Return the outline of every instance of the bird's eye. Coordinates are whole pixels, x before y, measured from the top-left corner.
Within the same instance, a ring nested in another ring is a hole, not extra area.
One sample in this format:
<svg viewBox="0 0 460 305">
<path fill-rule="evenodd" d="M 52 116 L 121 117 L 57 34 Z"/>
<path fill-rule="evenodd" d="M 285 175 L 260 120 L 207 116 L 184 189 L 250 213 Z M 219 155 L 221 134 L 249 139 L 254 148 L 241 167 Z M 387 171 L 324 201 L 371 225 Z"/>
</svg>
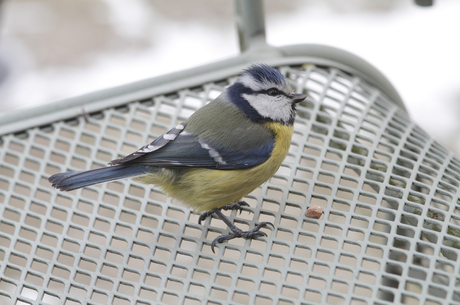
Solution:
<svg viewBox="0 0 460 305">
<path fill-rule="evenodd" d="M 279 95 L 279 90 L 275 88 L 272 88 L 267 90 L 267 94 L 271 96 L 275 96 Z"/>
</svg>

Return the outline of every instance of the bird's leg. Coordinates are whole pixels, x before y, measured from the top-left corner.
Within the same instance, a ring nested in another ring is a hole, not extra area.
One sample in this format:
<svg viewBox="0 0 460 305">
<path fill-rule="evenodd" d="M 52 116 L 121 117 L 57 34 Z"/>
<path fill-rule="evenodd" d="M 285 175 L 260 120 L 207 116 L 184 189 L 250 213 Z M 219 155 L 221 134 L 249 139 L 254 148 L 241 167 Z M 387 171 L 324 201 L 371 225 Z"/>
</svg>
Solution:
<svg viewBox="0 0 460 305">
<path fill-rule="evenodd" d="M 204 213 L 200 214 L 198 222 L 199 224 L 209 216 L 214 214 L 222 220 L 230 229 L 234 233 L 226 235 L 222 235 L 214 239 L 211 244 L 211 248 L 214 253 L 214 247 L 216 243 L 221 243 L 228 240 L 239 237 L 250 239 L 260 236 L 267 236 L 265 232 L 259 231 L 260 229 L 269 225 L 274 226 L 268 222 L 263 222 L 261 223 L 253 229 L 248 231 L 243 231 L 235 226 L 222 212 L 221 210 L 237 210 L 242 211 L 244 206 L 250 206 L 244 201 L 240 201 L 226 205 L 221 208 L 217 208 Z"/>
<path fill-rule="evenodd" d="M 225 241 L 230 240 L 234 238 L 241 237 L 248 239 L 251 239 L 260 236 L 267 236 L 267 234 L 259 230 L 263 227 L 269 225 L 274 226 L 269 222 L 263 222 L 258 225 L 253 229 L 248 231 L 243 231 L 235 226 L 221 211 L 220 209 L 213 209 L 213 213 L 217 216 L 232 230 L 233 234 L 223 235 L 219 236 L 213 240 L 211 244 L 211 248 L 214 254 L 214 247 L 216 243 L 221 243 Z"/>
<path fill-rule="evenodd" d="M 221 210 L 239 210 L 240 214 L 242 211 L 244 206 L 249 206 L 249 204 L 247 202 L 240 200 L 238 202 L 230 203 L 218 209 Z M 215 213 L 216 208 L 212 210 L 208 211 L 201 214 L 200 215 L 198 221 L 199 225 L 203 221 L 208 217 Z"/>
</svg>

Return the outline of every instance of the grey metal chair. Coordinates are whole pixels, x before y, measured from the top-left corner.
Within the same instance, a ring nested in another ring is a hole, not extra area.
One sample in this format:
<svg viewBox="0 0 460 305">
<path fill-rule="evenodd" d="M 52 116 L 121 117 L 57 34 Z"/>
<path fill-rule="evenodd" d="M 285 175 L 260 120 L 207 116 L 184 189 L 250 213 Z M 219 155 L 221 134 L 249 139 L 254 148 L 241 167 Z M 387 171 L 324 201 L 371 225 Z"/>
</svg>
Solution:
<svg viewBox="0 0 460 305">
<path fill-rule="evenodd" d="M 63 101 L 36 109 L 0 116 L 0 304 L 361 304 L 458 304 L 460 300 L 460 208 L 459 204 L 460 160 L 429 136 L 411 120 L 398 93 L 382 74 L 360 58 L 338 49 L 316 45 L 303 45 L 274 48 L 265 44 L 262 1 L 236 1 L 242 54 L 236 58 Z M 198 215 L 177 204 L 152 187 L 129 180 L 113 182 L 66 193 L 52 189 L 46 178 L 55 172 L 86 169 L 103 165 L 122 154 L 127 154 L 176 125 L 231 84 L 241 70 L 253 62 L 263 62 L 279 68 L 298 92 L 308 92 L 311 98 L 300 105 L 289 155 L 276 175 L 246 198 L 251 207 L 241 213 L 227 212 L 241 228 L 250 228 L 262 221 L 274 222 L 275 229 L 264 229 L 269 237 L 252 240 L 237 239 L 217 246 L 215 255 L 210 248 L 211 241 L 227 229 L 218 219 L 207 219 L 204 226 L 197 225 Z M 305 217 L 306 208 L 314 204 L 324 208 L 324 216 L 318 220 Z"/>
</svg>

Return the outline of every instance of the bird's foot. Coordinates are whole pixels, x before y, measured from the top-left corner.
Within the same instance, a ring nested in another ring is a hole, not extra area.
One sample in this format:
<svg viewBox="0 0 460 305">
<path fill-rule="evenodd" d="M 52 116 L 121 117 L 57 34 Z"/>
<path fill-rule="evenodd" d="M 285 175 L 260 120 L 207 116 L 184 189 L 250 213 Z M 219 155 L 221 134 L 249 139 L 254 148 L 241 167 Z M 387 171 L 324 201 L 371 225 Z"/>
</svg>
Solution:
<svg viewBox="0 0 460 305">
<path fill-rule="evenodd" d="M 237 210 L 241 213 L 243 211 L 243 207 L 246 207 L 250 205 L 247 202 L 240 200 L 237 202 L 228 204 L 218 209 L 221 210 Z M 203 221 L 208 217 L 215 213 L 216 208 L 212 210 L 208 211 L 200 214 L 198 221 L 199 225 Z"/>
<path fill-rule="evenodd" d="M 211 248 L 214 254 L 214 248 L 217 243 L 221 243 L 225 241 L 240 237 L 247 239 L 255 238 L 261 236 L 267 236 L 267 234 L 259 230 L 269 225 L 273 227 L 273 225 L 269 222 L 263 222 L 261 223 L 253 229 L 248 231 L 243 231 L 235 226 L 222 212 L 221 210 L 237 210 L 242 211 L 244 206 L 250 206 L 244 201 L 238 201 L 238 202 L 227 205 L 221 208 L 217 208 L 207 212 L 201 214 L 199 218 L 199 224 L 209 216 L 214 214 L 218 217 L 231 229 L 232 233 L 226 235 L 222 235 L 214 239 L 211 244 Z"/>
<path fill-rule="evenodd" d="M 240 237 L 242 237 L 246 239 L 252 239 L 261 236 L 265 237 L 268 235 L 264 232 L 260 231 L 260 229 L 269 225 L 273 227 L 273 224 L 269 222 L 262 222 L 253 229 L 248 231 L 243 231 L 235 226 L 236 225 L 229 226 L 233 233 L 232 234 L 224 235 L 219 236 L 212 241 L 211 245 L 211 249 L 215 254 L 214 247 L 217 243 L 221 243 L 225 241 Z"/>
</svg>

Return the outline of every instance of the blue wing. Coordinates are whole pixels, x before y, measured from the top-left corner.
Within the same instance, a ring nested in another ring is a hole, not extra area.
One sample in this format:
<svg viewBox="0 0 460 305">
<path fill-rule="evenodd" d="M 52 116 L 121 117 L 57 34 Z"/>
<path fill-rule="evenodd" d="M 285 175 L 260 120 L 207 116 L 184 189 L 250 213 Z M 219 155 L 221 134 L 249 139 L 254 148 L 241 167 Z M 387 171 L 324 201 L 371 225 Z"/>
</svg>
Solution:
<svg viewBox="0 0 460 305">
<path fill-rule="evenodd" d="M 241 146 L 230 149 L 221 144 L 200 137 L 183 131 L 187 123 L 183 123 L 178 127 L 174 128 L 148 145 L 143 147 L 134 153 L 121 159 L 114 160 L 109 164 L 114 165 L 131 163 L 160 167 L 189 167 L 210 168 L 226 170 L 233 169 L 244 169 L 253 167 L 262 163 L 269 158 L 273 149 L 275 142 L 274 137 L 268 137 L 260 146 L 260 138 L 257 146 L 251 145 Z M 231 135 L 232 131 L 228 131 L 228 136 L 234 140 Z M 241 132 L 236 135 L 240 136 Z"/>
<path fill-rule="evenodd" d="M 117 165 L 122 164 L 145 155 L 153 152 L 163 147 L 171 141 L 175 140 L 178 135 L 185 129 L 186 123 L 181 123 L 164 134 L 159 137 L 149 144 L 144 146 L 133 153 L 125 157 L 118 159 L 112 160 L 108 165 Z"/>
</svg>

